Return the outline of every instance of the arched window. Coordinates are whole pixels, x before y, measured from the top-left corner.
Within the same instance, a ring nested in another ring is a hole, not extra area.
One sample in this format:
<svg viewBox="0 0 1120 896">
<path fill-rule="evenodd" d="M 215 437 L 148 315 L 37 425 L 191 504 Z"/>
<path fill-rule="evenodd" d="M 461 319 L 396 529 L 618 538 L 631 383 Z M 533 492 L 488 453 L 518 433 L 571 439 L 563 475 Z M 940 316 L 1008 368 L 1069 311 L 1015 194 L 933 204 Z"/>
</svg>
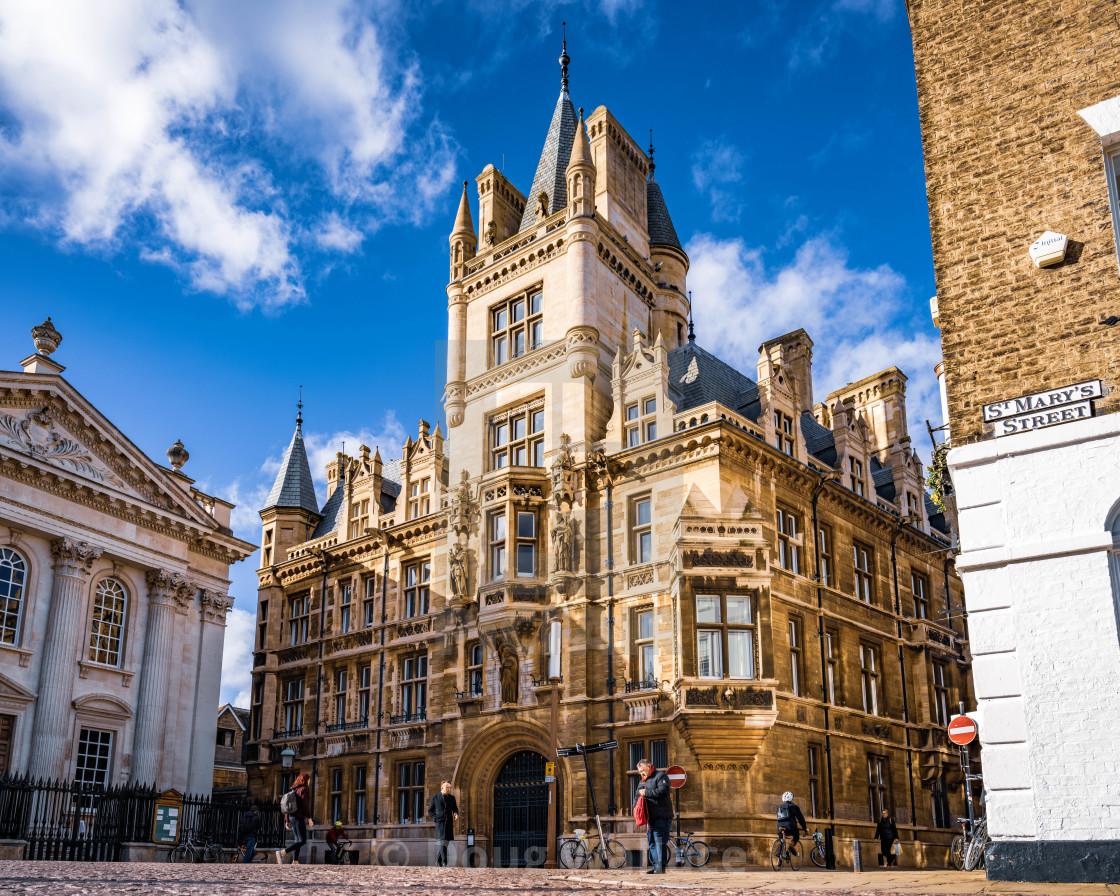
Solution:
<svg viewBox="0 0 1120 896">
<path fill-rule="evenodd" d="M 16 645 L 19 638 L 24 588 L 26 580 L 26 563 L 19 554 L 7 547 L 0 547 L 0 643 Z"/>
<path fill-rule="evenodd" d="M 89 647 L 89 661 L 111 666 L 118 666 L 120 661 L 127 601 L 127 594 L 122 584 L 115 579 L 105 578 L 98 583 L 94 598 Z"/>
</svg>

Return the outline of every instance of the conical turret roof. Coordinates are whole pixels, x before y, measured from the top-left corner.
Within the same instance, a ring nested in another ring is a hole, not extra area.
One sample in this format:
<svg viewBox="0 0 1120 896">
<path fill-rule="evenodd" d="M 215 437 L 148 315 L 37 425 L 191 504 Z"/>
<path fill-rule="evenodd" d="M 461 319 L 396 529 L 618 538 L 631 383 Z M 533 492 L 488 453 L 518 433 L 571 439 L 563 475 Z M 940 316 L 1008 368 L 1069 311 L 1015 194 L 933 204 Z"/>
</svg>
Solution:
<svg viewBox="0 0 1120 896">
<path fill-rule="evenodd" d="M 650 246 L 660 245 L 674 248 L 683 251 L 670 216 L 660 188 L 655 179 L 654 172 L 654 166 L 651 159 L 650 171 L 647 181 L 647 223 Z"/>
<path fill-rule="evenodd" d="M 265 505 L 261 511 L 275 508 L 304 510 L 316 514 L 320 512 L 302 435 L 302 417 L 297 416 L 296 428 L 291 441 L 284 455 L 280 468 Z"/>
<path fill-rule="evenodd" d="M 579 164 L 588 164 L 593 166 L 588 139 L 584 123 L 583 108 L 580 108 L 578 121 L 572 149 L 567 167 Z"/>
<path fill-rule="evenodd" d="M 531 189 L 528 195 L 519 231 L 529 228 L 537 222 L 538 197 L 544 192 L 548 197 L 548 214 L 553 213 L 567 204 L 566 181 L 566 171 L 570 158 L 577 128 L 577 115 L 567 90 L 566 50 L 561 59 L 563 74 L 562 89 L 554 110 Z"/>
<path fill-rule="evenodd" d="M 468 196 L 468 181 L 464 181 L 462 195 L 454 227 L 452 233 L 457 234 L 462 232 L 466 232 L 473 235 L 475 231 Z"/>
</svg>

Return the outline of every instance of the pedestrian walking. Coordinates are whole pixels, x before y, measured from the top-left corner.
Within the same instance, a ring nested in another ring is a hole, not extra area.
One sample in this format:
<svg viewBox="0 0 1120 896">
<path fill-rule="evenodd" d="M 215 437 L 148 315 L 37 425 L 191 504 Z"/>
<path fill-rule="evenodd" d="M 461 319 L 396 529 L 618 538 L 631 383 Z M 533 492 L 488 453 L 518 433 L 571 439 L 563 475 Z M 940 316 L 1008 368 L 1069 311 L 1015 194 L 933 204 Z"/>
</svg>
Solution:
<svg viewBox="0 0 1120 896">
<path fill-rule="evenodd" d="M 281 808 L 285 815 L 285 828 L 293 832 L 295 841 L 282 850 L 277 850 L 276 855 L 278 864 L 283 864 L 284 857 L 290 853 L 293 854 L 292 864 L 299 864 L 299 853 L 308 840 L 308 829 L 314 826 L 311 797 L 309 787 L 309 778 L 306 773 L 301 772 L 295 779 L 292 789 L 282 797 Z"/>
<path fill-rule="evenodd" d="M 250 804 L 243 815 L 239 824 L 238 832 L 245 846 L 245 853 L 242 859 L 242 863 L 251 863 L 255 854 L 255 848 L 261 824 L 260 813 L 255 805 Z"/>
<path fill-rule="evenodd" d="M 435 823 L 435 835 L 438 842 L 436 865 L 444 868 L 448 863 L 448 848 L 450 841 L 454 839 L 454 822 L 459 818 L 459 810 L 455 796 L 451 793 L 452 785 L 448 780 L 441 783 L 441 789 L 439 793 L 433 795 L 428 806 L 427 814 Z"/>
<path fill-rule="evenodd" d="M 637 762 L 637 770 L 641 778 L 641 783 L 637 790 L 637 796 L 644 797 L 647 820 L 647 839 L 654 863 L 646 874 L 665 874 L 665 859 L 673 812 L 670 795 L 671 789 L 668 777 L 664 771 L 657 770 L 651 762 L 644 759 Z"/>
<path fill-rule="evenodd" d="M 898 857 L 895 852 L 895 843 L 899 841 L 899 833 L 893 817 L 884 809 L 877 824 L 875 835 L 881 842 L 880 864 L 890 866 L 898 864 Z"/>
</svg>

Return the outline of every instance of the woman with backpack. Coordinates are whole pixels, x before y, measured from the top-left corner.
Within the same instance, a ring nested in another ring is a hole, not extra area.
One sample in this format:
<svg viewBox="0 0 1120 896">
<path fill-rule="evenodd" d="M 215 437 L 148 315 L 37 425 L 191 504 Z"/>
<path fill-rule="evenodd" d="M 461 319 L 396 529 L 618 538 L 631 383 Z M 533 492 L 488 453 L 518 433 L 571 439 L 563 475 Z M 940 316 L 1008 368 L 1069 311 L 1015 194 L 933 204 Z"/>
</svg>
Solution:
<svg viewBox="0 0 1120 896">
<path fill-rule="evenodd" d="M 284 858 L 289 852 L 294 854 L 292 864 L 297 865 L 300 851 L 308 840 L 308 829 L 314 825 L 308 775 L 301 772 L 296 778 L 290 791 L 284 794 L 281 800 L 281 809 L 285 814 L 285 828 L 293 831 L 295 841 L 283 850 L 277 850 L 276 855 L 278 864 L 284 864 Z"/>
</svg>

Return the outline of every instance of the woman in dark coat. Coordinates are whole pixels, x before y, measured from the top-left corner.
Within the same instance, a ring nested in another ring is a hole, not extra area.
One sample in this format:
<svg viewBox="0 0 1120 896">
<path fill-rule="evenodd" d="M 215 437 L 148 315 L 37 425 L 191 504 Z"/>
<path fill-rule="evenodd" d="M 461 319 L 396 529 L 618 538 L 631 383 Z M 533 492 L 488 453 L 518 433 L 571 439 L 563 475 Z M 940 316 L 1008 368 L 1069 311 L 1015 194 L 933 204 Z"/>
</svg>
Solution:
<svg viewBox="0 0 1120 896">
<path fill-rule="evenodd" d="M 886 858 L 884 864 L 889 866 L 898 864 L 898 858 L 893 851 L 893 842 L 899 839 L 898 829 L 892 816 L 884 809 L 876 827 L 875 836 L 880 840 L 881 848 L 881 856 Z"/>
<path fill-rule="evenodd" d="M 441 791 L 431 798 L 427 812 L 428 816 L 435 822 L 435 836 L 439 844 L 436 861 L 437 866 L 443 867 L 447 865 L 449 842 L 454 839 L 454 823 L 458 818 L 459 812 L 456 799 L 451 792 L 451 783 L 445 780 L 441 786 Z"/>
<path fill-rule="evenodd" d="M 295 841 L 282 850 L 277 850 L 276 855 L 278 864 L 283 864 L 284 857 L 290 853 L 294 855 L 292 864 L 299 864 L 299 855 L 302 848 L 308 841 L 308 828 L 313 827 L 314 823 L 312 816 L 312 804 L 309 786 L 310 780 L 307 774 L 301 772 L 296 778 L 293 784 L 293 789 L 297 798 L 297 806 L 295 811 L 286 816 L 285 828 L 293 831 Z"/>
</svg>

